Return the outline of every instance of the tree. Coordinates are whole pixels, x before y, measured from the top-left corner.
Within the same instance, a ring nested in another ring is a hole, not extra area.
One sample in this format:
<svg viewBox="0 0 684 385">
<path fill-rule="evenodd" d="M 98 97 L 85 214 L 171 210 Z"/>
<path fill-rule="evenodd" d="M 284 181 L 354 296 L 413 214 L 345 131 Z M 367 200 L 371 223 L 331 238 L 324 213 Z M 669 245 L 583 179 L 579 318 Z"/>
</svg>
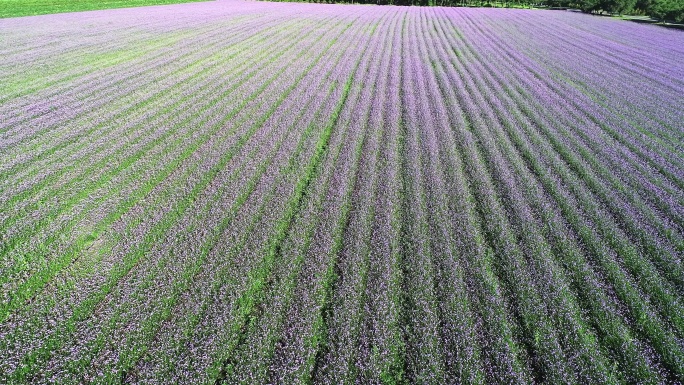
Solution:
<svg viewBox="0 0 684 385">
<path fill-rule="evenodd" d="M 626 13 L 632 10 L 636 4 L 636 0 L 601 0 L 600 4 L 602 9 L 608 12 L 613 13 L 621 14 Z"/>
<path fill-rule="evenodd" d="M 684 22 L 684 0 L 653 0 L 648 10 L 648 14 L 653 17 L 662 21 L 665 20 L 679 22 Z"/>
</svg>

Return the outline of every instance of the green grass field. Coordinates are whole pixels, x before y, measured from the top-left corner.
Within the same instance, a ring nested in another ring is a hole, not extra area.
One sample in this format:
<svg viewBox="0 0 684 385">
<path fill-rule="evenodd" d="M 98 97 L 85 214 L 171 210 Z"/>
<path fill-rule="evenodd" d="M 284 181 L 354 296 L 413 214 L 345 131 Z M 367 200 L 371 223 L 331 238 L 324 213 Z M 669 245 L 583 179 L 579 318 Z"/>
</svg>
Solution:
<svg viewBox="0 0 684 385">
<path fill-rule="evenodd" d="M 105 1 L 99 0 L 0 0 L 0 18 L 4 18 L 25 16 L 71 12 L 116 8 L 137 7 L 141 6 L 158 5 L 191 2 L 206 1 L 208 0 L 109 0 Z"/>
</svg>

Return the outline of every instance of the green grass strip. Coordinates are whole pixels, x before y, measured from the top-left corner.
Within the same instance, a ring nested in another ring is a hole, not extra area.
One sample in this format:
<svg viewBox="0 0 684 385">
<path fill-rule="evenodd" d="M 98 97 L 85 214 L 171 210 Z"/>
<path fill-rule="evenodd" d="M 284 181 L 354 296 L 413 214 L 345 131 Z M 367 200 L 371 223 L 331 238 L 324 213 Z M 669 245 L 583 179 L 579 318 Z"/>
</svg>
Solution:
<svg viewBox="0 0 684 385">
<path fill-rule="evenodd" d="M 6 18 L 49 14 L 97 10 L 136 7 L 156 5 L 165 5 L 179 3 L 184 3 L 205 1 L 207 0 L 108 0 L 106 1 L 96 0 L 0 0 L 0 18 Z"/>
</svg>

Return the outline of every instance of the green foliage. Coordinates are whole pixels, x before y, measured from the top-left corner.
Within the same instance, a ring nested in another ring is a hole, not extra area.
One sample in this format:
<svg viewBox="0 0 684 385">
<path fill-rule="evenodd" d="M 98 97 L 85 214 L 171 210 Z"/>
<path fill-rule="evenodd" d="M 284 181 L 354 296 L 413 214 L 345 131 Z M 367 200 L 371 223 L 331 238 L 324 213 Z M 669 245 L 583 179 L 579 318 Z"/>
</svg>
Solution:
<svg viewBox="0 0 684 385">
<path fill-rule="evenodd" d="M 662 20 L 666 20 L 675 21 L 680 23 L 684 23 L 684 0 L 651 0 L 651 1 L 647 10 L 648 14 L 653 17 Z"/>
</svg>

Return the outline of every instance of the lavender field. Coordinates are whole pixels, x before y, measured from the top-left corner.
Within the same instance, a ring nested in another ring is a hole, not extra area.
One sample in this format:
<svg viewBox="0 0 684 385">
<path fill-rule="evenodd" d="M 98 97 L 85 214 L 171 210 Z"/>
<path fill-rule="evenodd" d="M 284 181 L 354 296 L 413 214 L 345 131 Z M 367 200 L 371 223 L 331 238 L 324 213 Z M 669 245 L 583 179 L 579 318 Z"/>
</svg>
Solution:
<svg viewBox="0 0 684 385">
<path fill-rule="evenodd" d="M 392 7 L 221 1 L 0 20 L 0 383 L 279 384 L 532 384 L 676 384 L 684 379 L 684 32 L 568 12 L 500 9 Z"/>
</svg>

